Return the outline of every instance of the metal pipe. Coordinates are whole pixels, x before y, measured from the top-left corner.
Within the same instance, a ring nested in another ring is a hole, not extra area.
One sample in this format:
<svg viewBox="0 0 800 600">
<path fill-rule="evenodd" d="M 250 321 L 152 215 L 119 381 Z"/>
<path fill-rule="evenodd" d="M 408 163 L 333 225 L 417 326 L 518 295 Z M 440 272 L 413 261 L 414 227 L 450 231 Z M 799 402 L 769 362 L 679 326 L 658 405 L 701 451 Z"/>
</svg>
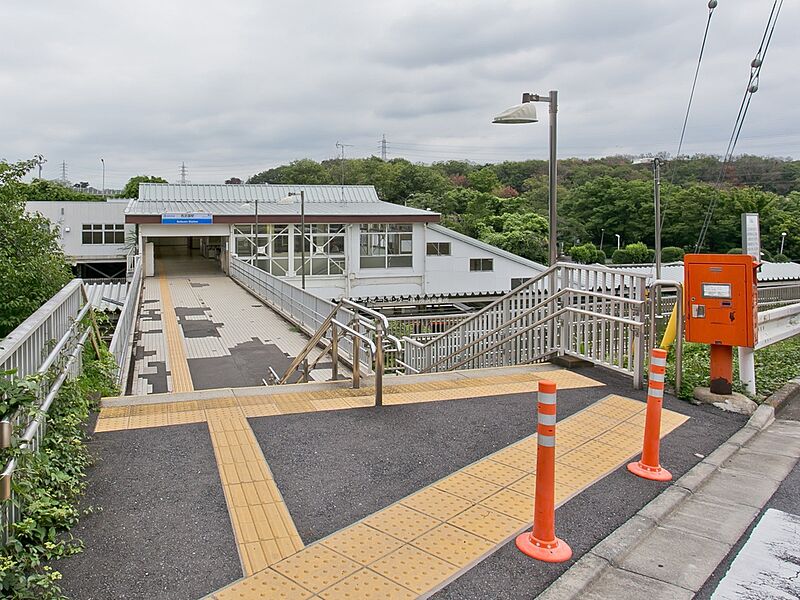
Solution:
<svg viewBox="0 0 800 600">
<path fill-rule="evenodd" d="M 360 389 L 360 345 L 357 337 L 353 341 L 352 360 L 353 358 L 352 371 L 352 385 L 353 389 Z M 359 325 L 357 319 L 353 324 L 353 328 L 352 330 L 356 335 L 360 335 L 358 331 Z"/>
<path fill-rule="evenodd" d="M 663 287 L 676 289 L 676 317 L 677 321 L 676 328 L 676 334 L 675 387 L 676 393 L 679 393 L 682 382 L 682 361 L 684 326 L 683 303 L 683 285 L 679 282 L 671 280 L 655 280 L 650 284 L 651 296 L 653 290 L 661 290 Z M 651 299 L 650 308 L 650 322 L 649 331 L 650 341 L 649 345 L 652 348 L 657 346 L 656 339 L 656 302 Z"/>
<path fill-rule="evenodd" d="M 382 332 L 382 326 L 379 324 L 376 330 L 375 339 L 375 349 L 375 405 L 378 406 L 382 406 L 382 395 L 384 363 L 384 358 Z"/>
<path fill-rule="evenodd" d="M 555 265 L 557 261 L 557 173 L 557 128 L 558 92 L 552 89 L 549 94 L 549 218 L 550 222 L 549 231 L 549 265 Z"/>
<path fill-rule="evenodd" d="M 338 380 L 339 352 L 338 351 L 338 328 L 336 324 L 332 322 L 331 339 L 331 348 L 332 370 L 332 380 Z"/>
<path fill-rule="evenodd" d="M 305 276 L 306 262 L 305 243 L 306 239 L 305 226 L 304 189 L 300 191 L 301 209 L 301 286 L 304 291 L 305 289 Z"/>
</svg>

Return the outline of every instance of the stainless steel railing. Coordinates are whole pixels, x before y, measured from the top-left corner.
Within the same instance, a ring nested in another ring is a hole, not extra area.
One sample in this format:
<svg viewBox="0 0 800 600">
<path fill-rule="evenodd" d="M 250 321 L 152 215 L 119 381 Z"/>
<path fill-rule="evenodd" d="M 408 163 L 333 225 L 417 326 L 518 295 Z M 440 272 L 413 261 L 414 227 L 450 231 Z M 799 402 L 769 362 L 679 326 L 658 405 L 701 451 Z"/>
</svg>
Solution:
<svg viewBox="0 0 800 600">
<path fill-rule="evenodd" d="M 94 323 L 91 304 L 86 299 L 81 280 L 71 281 L 0 343 L 0 371 L 11 371 L 10 377 L 17 378 L 38 375 L 35 390 L 37 404 L 34 411 L 20 410 L 0 421 L 0 449 L 14 448 L 28 452 L 37 452 L 46 432 L 48 410 L 65 381 L 80 374 L 82 351 L 88 337 L 92 334 L 95 345 L 99 339 Z M 11 526 L 23 516 L 24 507 L 15 493 L 12 482 L 18 461 L 15 453 L 6 462 L 0 475 L 0 544 L 6 544 Z"/>
<path fill-rule="evenodd" d="M 109 351 L 114 355 L 117 366 L 117 386 L 122 388 L 127 378 L 130 362 L 133 334 L 139 307 L 139 302 L 142 286 L 142 264 L 141 257 L 137 256 L 134 262 L 133 273 L 123 307 L 120 313 L 112 339 L 109 346 Z"/>
<path fill-rule="evenodd" d="M 425 343 L 407 336 L 403 339 L 405 350 L 403 365 L 412 373 L 468 368 L 480 368 L 523 364 L 545 360 L 557 354 L 572 355 L 632 375 L 636 386 L 641 386 L 644 360 L 647 313 L 645 305 L 646 278 L 637 274 L 599 267 L 559 263 Z"/>
</svg>

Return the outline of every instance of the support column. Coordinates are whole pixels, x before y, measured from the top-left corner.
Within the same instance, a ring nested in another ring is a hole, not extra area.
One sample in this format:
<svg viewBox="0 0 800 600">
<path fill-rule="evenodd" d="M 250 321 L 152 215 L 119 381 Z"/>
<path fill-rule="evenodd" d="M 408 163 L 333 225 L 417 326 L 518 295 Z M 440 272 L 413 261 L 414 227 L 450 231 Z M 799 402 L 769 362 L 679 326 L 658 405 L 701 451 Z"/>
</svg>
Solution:
<svg viewBox="0 0 800 600">
<path fill-rule="evenodd" d="M 756 392 L 754 348 L 744 347 L 738 347 L 739 365 L 739 380 L 743 385 L 747 393 L 754 396 Z"/>
<path fill-rule="evenodd" d="M 732 391 L 733 358 L 732 351 L 732 346 L 712 344 L 710 351 L 710 389 L 711 393 L 721 395 L 730 395 Z"/>
</svg>

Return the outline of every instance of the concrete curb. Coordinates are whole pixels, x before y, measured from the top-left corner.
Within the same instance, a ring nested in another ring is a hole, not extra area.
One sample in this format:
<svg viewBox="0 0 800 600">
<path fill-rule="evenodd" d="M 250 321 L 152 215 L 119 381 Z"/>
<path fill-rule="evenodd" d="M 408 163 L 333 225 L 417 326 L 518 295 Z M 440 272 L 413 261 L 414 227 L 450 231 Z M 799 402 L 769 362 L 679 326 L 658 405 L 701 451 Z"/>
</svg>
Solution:
<svg viewBox="0 0 800 600">
<path fill-rule="evenodd" d="M 757 434 L 767 428 L 775 419 L 775 415 L 790 402 L 800 397 L 800 377 L 787 383 L 759 406 L 746 425 L 663 492 L 644 507 L 635 515 L 584 555 L 536 598 L 543 600 L 563 600 L 580 598 L 588 592 L 590 587 L 610 567 L 619 566 L 635 547 L 642 542 L 649 532 L 662 522 L 708 480 L 724 463 Z"/>
</svg>

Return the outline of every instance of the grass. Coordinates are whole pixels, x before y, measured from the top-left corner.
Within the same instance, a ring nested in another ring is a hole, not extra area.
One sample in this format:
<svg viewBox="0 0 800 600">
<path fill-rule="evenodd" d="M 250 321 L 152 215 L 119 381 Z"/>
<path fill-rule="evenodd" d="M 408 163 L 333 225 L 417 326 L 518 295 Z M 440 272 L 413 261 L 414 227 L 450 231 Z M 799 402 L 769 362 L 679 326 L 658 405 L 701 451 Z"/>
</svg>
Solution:
<svg viewBox="0 0 800 600">
<path fill-rule="evenodd" d="M 757 396 L 753 399 L 760 403 L 790 380 L 800 376 L 800 335 L 756 351 L 755 356 L 756 384 Z M 685 343 L 683 355 L 683 378 L 681 388 L 677 394 L 679 398 L 687 400 L 692 398 L 694 387 L 709 386 L 709 371 L 710 355 L 709 346 L 701 344 Z M 675 369 L 674 348 L 670 351 L 667 374 L 668 380 L 674 383 Z M 738 380 L 738 353 L 734 351 L 734 391 L 745 392 Z"/>
</svg>

